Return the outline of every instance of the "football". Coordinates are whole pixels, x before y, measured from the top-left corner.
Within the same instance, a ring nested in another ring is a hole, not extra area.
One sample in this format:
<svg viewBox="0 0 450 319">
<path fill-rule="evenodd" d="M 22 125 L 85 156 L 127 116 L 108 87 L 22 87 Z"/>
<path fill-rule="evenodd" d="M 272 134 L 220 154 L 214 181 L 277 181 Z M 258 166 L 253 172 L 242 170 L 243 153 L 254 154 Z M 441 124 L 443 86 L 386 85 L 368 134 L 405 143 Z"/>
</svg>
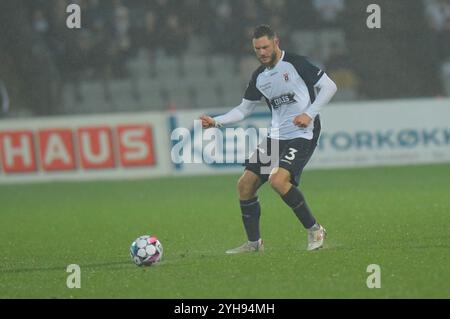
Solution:
<svg viewBox="0 0 450 319">
<path fill-rule="evenodd" d="M 163 253 L 163 248 L 160 242 L 156 236 L 145 235 L 139 237 L 131 244 L 130 251 L 130 255 L 133 262 L 138 266 L 150 266 L 155 264 L 161 261 Z"/>
</svg>

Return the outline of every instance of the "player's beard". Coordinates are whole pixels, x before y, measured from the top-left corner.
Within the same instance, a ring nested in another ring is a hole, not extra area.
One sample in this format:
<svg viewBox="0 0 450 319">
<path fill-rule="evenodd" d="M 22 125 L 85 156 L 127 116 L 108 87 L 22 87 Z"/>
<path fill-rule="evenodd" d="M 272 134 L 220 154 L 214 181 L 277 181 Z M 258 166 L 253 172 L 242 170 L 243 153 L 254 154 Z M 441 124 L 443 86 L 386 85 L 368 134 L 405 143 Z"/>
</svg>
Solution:
<svg viewBox="0 0 450 319">
<path fill-rule="evenodd" d="M 262 62 L 260 58 L 260 61 L 264 66 L 269 67 L 269 68 L 274 66 L 277 56 L 276 52 L 273 52 L 271 56 L 270 57 L 270 61 L 266 63 Z"/>
</svg>

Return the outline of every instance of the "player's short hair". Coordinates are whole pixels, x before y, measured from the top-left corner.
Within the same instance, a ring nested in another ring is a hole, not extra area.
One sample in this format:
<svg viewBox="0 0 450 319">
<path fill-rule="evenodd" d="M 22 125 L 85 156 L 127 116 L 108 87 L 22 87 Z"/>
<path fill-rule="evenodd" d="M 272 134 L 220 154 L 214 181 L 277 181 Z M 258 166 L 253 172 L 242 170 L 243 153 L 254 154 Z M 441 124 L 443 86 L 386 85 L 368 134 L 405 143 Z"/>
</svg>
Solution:
<svg viewBox="0 0 450 319">
<path fill-rule="evenodd" d="M 255 27 L 253 33 L 253 39 L 257 39 L 266 36 L 270 39 L 272 39 L 276 37 L 276 33 L 275 32 L 271 27 L 272 26 L 263 24 Z"/>
</svg>

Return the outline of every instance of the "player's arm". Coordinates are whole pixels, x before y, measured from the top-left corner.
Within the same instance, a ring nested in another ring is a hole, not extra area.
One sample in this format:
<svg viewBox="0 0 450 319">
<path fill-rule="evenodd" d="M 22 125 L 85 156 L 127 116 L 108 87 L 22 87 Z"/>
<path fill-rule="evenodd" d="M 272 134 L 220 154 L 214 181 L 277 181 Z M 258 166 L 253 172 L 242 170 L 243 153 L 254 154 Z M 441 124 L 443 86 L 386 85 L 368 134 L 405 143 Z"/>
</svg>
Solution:
<svg viewBox="0 0 450 319">
<path fill-rule="evenodd" d="M 301 127 L 307 127 L 319 113 L 322 107 L 328 103 L 337 91 L 337 86 L 327 75 L 324 71 L 319 68 L 308 61 L 305 57 L 298 56 L 293 59 L 293 63 L 299 74 L 309 88 L 314 88 L 314 90 L 318 92 L 314 100 L 304 113 L 297 116 L 294 120 L 294 124 Z"/>
<path fill-rule="evenodd" d="M 312 121 L 320 112 L 323 106 L 327 104 L 332 98 L 335 94 L 337 90 L 336 85 L 324 72 L 321 77 L 313 87 L 318 90 L 315 100 L 308 108 L 304 113 L 298 116 L 294 120 L 294 124 L 301 127 L 307 127 Z"/>
<path fill-rule="evenodd" d="M 214 117 L 214 118 L 204 115 L 200 117 L 202 124 L 203 128 L 217 127 L 221 127 L 225 125 L 235 123 L 240 121 L 244 119 L 250 115 L 254 111 L 256 107 L 259 103 L 259 101 L 254 101 L 248 100 L 244 98 L 241 103 L 241 104 L 237 106 L 225 114 L 220 116 Z"/>
<path fill-rule="evenodd" d="M 257 89 L 256 84 L 256 80 L 258 75 L 261 68 L 260 68 L 254 72 L 250 81 L 247 87 L 241 104 L 234 108 L 226 114 L 212 118 L 208 116 L 201 116 L 202 124 L 203 128 L 216 127 L 220 127 L 229 124 L 238 122 L 242 120 L 251 114 L 259 103 L 262 97 L 262 93 Z"/>
<path fill-rule="evenodd" d="M 337 91 L 337 87 L 335 83 L 328 77 L 326 73 L 324 73 L 319 80 L 314 86 L 318 91 L 318 93 L 315 100 L 309 107 L 305 112 L 311 119 L 314 119 L 319 113 L 323 106 L 327 104 L 330 101 Z"/>
</svg>

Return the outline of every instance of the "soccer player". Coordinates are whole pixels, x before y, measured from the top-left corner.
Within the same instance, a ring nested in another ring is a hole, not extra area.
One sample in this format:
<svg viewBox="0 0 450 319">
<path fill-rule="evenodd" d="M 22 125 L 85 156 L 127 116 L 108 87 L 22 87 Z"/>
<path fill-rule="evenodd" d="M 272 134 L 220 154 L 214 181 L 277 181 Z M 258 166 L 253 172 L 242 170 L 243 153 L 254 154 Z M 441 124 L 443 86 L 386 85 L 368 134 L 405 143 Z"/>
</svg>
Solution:
<svg viewBox="0 0 450 319">
<path fill-rule="evenodd" d="M 307 251 L 322 248 L 326 234 L 325 230 L 316 220 L 307 204 L 304 196 L 298 188 L 302 171 L 315 150 L 321 129 L 319 112 L 331 99 L 337 90 L 335 83 L 321 70 L 312 64 L 304 57 L 282 51 L 279 46 L 279 38 L 269 25 L 260 25 L 255 28 L 252 41 L 254 50 L 261 65 L 253 74 L 240 105 L 223 115 L 212 118 L 206 115 L 200 116 L 203 128 L 220 127 L 243 120 L 252 113 L 263 97 L 266 101 L 272 114 L 270 132 L 266 143 L 262 143 L 251 157 L 246 160 L 244 172 L 238 182 L 238 188 L 242 218 L 248 241 L 241 246 L 225 252 L 229 254 L 263 251 L 264 247 L 260 234 L 259 222 L 261 211 L 257 195 L 258 188 L 267 181 L 293 211 L 308 233 Z M 272 142 L 278 142 L 278 165 L 269 172 L 263 172 L 262 168 L 268 165 L 260 160 L 263 155 L 271 151 Z"/>
</svg>

